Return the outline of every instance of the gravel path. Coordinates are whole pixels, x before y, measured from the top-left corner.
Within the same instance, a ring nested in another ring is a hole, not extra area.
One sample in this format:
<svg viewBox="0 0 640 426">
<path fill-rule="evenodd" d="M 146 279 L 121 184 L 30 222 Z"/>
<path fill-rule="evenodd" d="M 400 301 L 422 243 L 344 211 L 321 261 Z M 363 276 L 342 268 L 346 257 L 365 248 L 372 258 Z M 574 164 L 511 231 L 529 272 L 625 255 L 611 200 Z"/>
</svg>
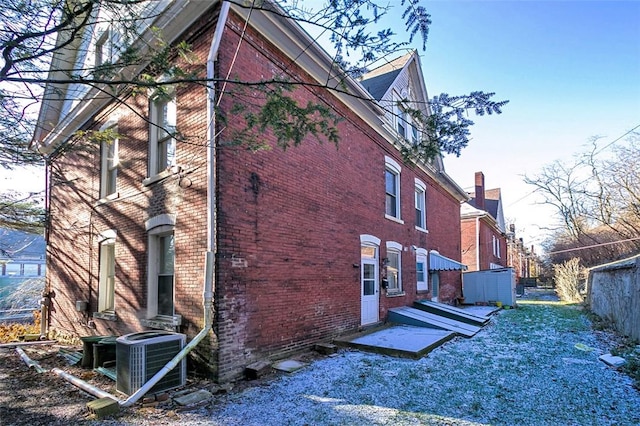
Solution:
<svg viewBox="0 0 640 426">
<path fill-rule="evenodd" d="M 640 393 L 633 387 L 630 379 L 600 362 L 597 356 L 610 350 L 610 338 L 605 333 L 592 331 L 589 322 L 581 309 L 556 303 L 546 294 L 535 293 L 534 300 L 520 300 L 518 309 L 500 311 L 486 328 L 471 339 L 457 337 L 418 361 L 352 351 L 341 351 L 338 355 L 318 360 L 298 372 L 259 382 L 251 382 L 254 386 L 224 395 L 217 395 L 202 406 L 182 410 L 170 402 L 153 407 L 129 409 L 114 418 L 94 421 L 75 412 L 67 416 L 59 408 L 41 423 L 34 419 L 0 424 L 52 424 L 57 418 L 64 422 L 122 425 L 144 424 L 223 425 L 421 425 L 640 425 Z M 11 397 L 4 386 L 0 385 L 0 416 L 11 411 Z M 67 386 L 48 376 L 42 386 L 55 385 L 66 391 Z M 4 365 L 0 363 L 1 382 L 8 380 Z"/>
</svg>

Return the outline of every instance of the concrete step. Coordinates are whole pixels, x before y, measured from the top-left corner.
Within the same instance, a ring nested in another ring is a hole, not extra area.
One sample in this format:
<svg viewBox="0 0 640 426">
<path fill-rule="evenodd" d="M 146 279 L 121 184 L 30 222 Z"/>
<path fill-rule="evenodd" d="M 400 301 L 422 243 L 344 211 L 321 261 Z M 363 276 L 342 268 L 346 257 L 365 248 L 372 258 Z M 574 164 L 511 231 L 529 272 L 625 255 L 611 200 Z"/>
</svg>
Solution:
<svg viewBox="0 0 640 426">
<path fill-rule="evenodd" d="M 451 319 L 480 327 L 485 325 L 490 319 L 490 317 L 477 315 L 467 312 L 463 309 L 448 305 L 427 300 L 421 300 L 413 302 L 413 307 L 423 311 L 427 312 Z"/>
<path fill-rule="evenodd" d="M 403 324 L 414 326 L 432 328 L 451 331 L 466 337 L 471 337 L 481 330 L 481 327 L 469 324 L 459 321 L 434 314 L 410 307 L 401 307 L 389 309 L 387 319 L 390 323 Z"/>
</svg>

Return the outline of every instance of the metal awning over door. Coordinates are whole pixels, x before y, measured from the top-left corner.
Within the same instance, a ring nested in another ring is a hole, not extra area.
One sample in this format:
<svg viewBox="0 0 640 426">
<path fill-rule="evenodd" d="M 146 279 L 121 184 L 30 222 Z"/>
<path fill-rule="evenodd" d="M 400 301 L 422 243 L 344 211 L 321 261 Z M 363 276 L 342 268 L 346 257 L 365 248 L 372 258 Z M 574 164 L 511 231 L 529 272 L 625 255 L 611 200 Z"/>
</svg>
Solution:
<svg viewBox="0 0 640 426">
<path fill-rule="evenodd" d="M 429 253 L 429 271 L 450 271 L 457 270 L 464 271 L 468 269 L 467 266 L 459 262 L 441 255 L 438 251 L 432 250 Z"/>
</svg>

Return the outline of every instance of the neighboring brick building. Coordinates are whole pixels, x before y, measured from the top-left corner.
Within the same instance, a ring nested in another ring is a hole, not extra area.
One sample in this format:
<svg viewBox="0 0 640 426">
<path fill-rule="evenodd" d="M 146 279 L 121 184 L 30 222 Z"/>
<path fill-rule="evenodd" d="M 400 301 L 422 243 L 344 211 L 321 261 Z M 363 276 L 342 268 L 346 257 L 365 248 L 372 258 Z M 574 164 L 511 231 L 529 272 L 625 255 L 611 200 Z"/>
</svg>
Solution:
<svg viewBox="0 0 640 426">
<path fill-rule="evenodd" d="M 469 267 L 469 271 L 473 271 L 502 268 L 509 266 L 507 262 L 507 238 L 500 189 L 485 190 L 484 174 L 480 172 L 475 172 L 475 191 L 468 194 L 473 198 L 461 206 L 461 228 L 462 262 Z"/>
<path fill-rule="evenodd" d="M 52 331 L 77 336 L 92 334 L 121 334 L 153 328 L 176 330 L 192 337 L 203 327 L 203 289 L 206 252 L 215 252 L 214 304 L 215 317 L 211 337 L 200 345 L 194 355 L 220 382 L 239 376 L 246 365 L 263 358 L 281 356 L 385 320 L 387 309 L 410 304 L 416 299 L 436 297 L 447 304 L 461 295 L 460 258 L 460 204 L 468 196 L 444 171 L 440 158 L 429 164 L 405 165 L 398 147 L 414 135 L 412 122 L 399 111 L 384 112 L 401 95 L 426 108 L 427 95 L 418 58 L 413 52 L 366 76 L 362 84 L 345 76 L 341 88 L 356 97 L 317 87 L 299 86 L 293 92 L 300 105 L 320 101 L 340 117 L 338 146 L 309 137 L 296 147 L 280 150 L 271 131 L 261 135 L 261 142 L 274 149 L 252 152 L 234 144 L 232 139 L 245 128 L 243 120 L 232 112 L 239 101 L 249 104 L 250 88 L 242 95 L 220 85 L 216 88 L 217 110 L 228 118 L 216 121 L 202 84 L 181 84 L 164 96 L 132 94 L 124 104 L 111 103 L 96 91 L 75 92 L 85 100 L 68 99 L 73 87 L 59 87 L 60 101 L 51 98 L 43 105 L 35 138 L 40 150 L 50 156 L 50 225 L 48 233 L 48 286 L 52 294 Z M 226 13 L 219 3 L 205 11 L 201 2 L 181 2 L 180 12 L 173 3 L 155 19 L 169 41 L 185 40 L 192 45 L 193 57 L 182 66 L 204 75 L 209 53 L 217 44 L 215 74 L 254 82 L 279 77 L 301 82 L 324 82 L 334 63 L 295 22 L 255 9 L 244 31 L 248 11 L 234 6 Z M 75 129 L 116 129 L 116 133 L 99 147 L 72 135 Z M 374 102 L 363 86 L 391 72 L 385 87 L 378 82 Z M 76 301 L 88 301 L 89 311 L 76 312 Z M 168 128 L 178 129 L 181 140 L 164 131 Z M 102 39 L 96 25 L 93 44 Z M 439 282 L 439 295 L 432 293 Z"/>
</svg>

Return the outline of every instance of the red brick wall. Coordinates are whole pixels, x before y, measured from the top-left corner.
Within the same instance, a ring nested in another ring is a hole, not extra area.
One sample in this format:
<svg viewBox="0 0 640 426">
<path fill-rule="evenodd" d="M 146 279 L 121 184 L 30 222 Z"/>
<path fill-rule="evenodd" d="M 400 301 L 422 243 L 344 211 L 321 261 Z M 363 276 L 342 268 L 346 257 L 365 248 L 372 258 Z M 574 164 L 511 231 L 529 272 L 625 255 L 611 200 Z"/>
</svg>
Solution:
<svg viewBox="0 0 640 426">
<path fill-rule="evenodd" d="M 403 164 L 398 152 L 371 130 L 365 122 L 343 106 L 328 92 L 301 87 L 294 92 L 300 103 L 323 101 L 341 116 L 339 146 L 309 138 L 298 147 L 251 152 L 229 143 L 234 130 L 242 130 L 242 119 L 231 111 L 235 102 L 258 103 L 251 88 L 239 95 L 237 86 L 229 85 L 220 105 L 228 121 L 217 123 L 220 136 L 218 154 L 218 241 L 214 337 L 196 352 L 221 381 L 235 378 L 250 363 L 263 357 L 284 355 L 360 327 L 360 269 L 360 234 L 371 234 L 381 239 L 380 257 L 386 257 L 386 241 L 402 243 L 402 297 L 380 296 L 380 320 L 384 319 L 389 308 L 406 305 L 416 299 L 415 255 L 410 246 L 434 249 L 452 259 L 460 259 L 460 203 L 420 169 L 403 165 L 401 176 L 402 225 L 385 218 L 385 154 Z M 121 167 L 118 176 L 119 199 L 99 205 L 99 152 L 95 146 L 86 153 L 71 151 L 56 161 L 62 183 L 51 187 L 52 227 L 49 240 L 49 283 L 55 292 L 53 326 L 66 334 L 122 334 L 143 329 L 139 319 L 145 318 L 147 299 L 147 234 L 143 225 L 148 218 L 164 213 L 176 214 L 176 312 L 184 317 L 180 330 L 192 337 L 202 325 L 203 260 L 206 247 L 206 92 L 201 85 L 184 85 L 177 90 L 178 128 L 186 140 L 177 143 L 178 163 L 183 171 L 146 187 L 142 183 L 147 174 L 148 125 L 145 121 L 148 99 L 144 96 L 131 97 L 119 113 Z M 286 70 L 290 78 L 310 78 L 250 28 L 235 59 L 231 76 L 246 80 L 268 79 Z M 97 309 L 99 233 L 109 229 L 116 229 L 116 310 L 118 321 L 97 319 L 75 312 L 75 300 L 85 299 L 91 303 L 90 313 Z M 221 46 L 217 74 L 225 76 L 232 62 L 242 24 L 232 13 Z M 211 13 L 194 26 L 193 52 L 197 56 L 194 67 L 204 67 L 216 15 Z M 427 234 L 416 230 L 414 224 L 414 177 L 427 183 Z M 446 301 L 460 293 L 460 273 L 441 274 L 441 297 Z M 104 112 L 96 121 L 96 128 L 115 113 Z M 274 138 L 268 131 L 260 141 L 273 146 Z"/>
<path fill-rule="evenodd" d="M 67 143 L 67 152 L 53 161 L 50 210 L 51 225 L 49 235 L 47 279 L 53 296 L 52 332 L 74 337 L 90 335 L 120 335 L 145 329 L 140 320 L 147 317 L 147 234 L 144 222 L 155 215 L 166 213 L 176 215 L 175 237 L 176 259 L 175 286 L 175 312 L 184 318 L 178 330 L 193 336 L 203 325 L 202 292 L 204 276 L 204 254 L 206 247 L 206 168 L 203 160 L 206 156 L 206 109 L 204 89 L 199 85 L 185 85 L 177 89 L 178 120 L 176 125 L 185 140 L 177 142 L 177 162 L 182 171 L 147 186 L 142 181 L 147 177 L 148 129 L 148 98 L 144 95 L 130 96 L 124 106 L 103 111 L 85 129 L 96 130 L 108 120 L 118 117 L 119 149 L 120 164 L 117 179 L 118 198 L 107 202 L 99 202 L 100 168 L 100 144 L 84 139 L 74 145 Z M 117 234 L 115 246 L 116 276 L 115 321 L 91 316 L 98 308 L 99 256 L 100 233 L 114 229 Z M 194 52 L 198 56 L 193 65 L 183 64 L 204 71 L 209 35 L 194 41 Z M 75 300 L 89 301 L 89 312 L 75 312 Z M 211 28 L 211 15 L 194 27 L 198 30 Z"/>
<path fill-rule="evenodd" d="M 368 129 L 367 124 L 341 105 L 328 93 L 320 92 L 324 100 L 344 118 L 339 127 L 341 138 L 339 146 L 307 139 L 301 146 L 283 151 L 279 148 L 253 153 L 228 147 L 219 150 L 219 245 L 218 316 L 217 329 L 220 342 L 221 375 L 233 375 L 252 360 L 266 355 L 297 350 L 344 332 L 357 329 L 360 324 L 360 271 L 352 265 L 360 263 L 360 234 L 370 234 L 382 239 L 380 257 L 386 257 L 386 241 L 395 241 L 403 245 L 402 268 L 403 297 L 386 297 L 383 293 L 380 300 L 380 318 L 384 319 L 389 308 L 406 305 L 416 299 L 415 254 L 408 248 L 412 245 L 436 250 L 457 260 L 460 255 L 460 217 L 458 202 L 419 169 L 404 166 L 401 175 L 401 215 L 404 225 L 385 219 L 384 155 L 392 156 L 401 164 L 402 160 L 395 150 Z M 290 77 L 308 78 L 260 36 L 249 32 L 241 46 L 231 72 L 243 80 L 276 78 L 285 67 Z M 414 179 L 416 175 L 427 184 L 427 214 L 428 234 L 416 230 L 414 220 Z M 232 60 L 239 37 L 241 22 L 235 22 L 224 34 L 219 58 L 221 75 L 225 75 Z M 460 273 L 444 274 L 443 298 L 451 300 L 454 292 L 460 294 Z M 319 100 L 314 91 L 302 87 L 294 92 L 300 104 Z M 231 93 L 224 93 L 222 107 L 229 112 L 235 100 Z M 235 117 L 221 135 L 222 145 L 240 118 Z M 234 259 L 246 260 L 247 267 L 231 268 Z M 274 137 L 268 132 L 262 142 L 274 146 Z"/>
<path fill-rule="evenodd" d="M 493 226 L 486 217 L 476 222 L 476 218 L 463 219 L 461 224 L 462 262 L 468 266 L 470 271 L 490 269 L 491 263 L 507 266 L 507 253 L 506 238 Z M 500 257 L 494 255 L 493 244 L 493 239 L 494 235 L 498 239 L 500 246 Z M 476 227 L 480 228 L 479 240 L 476 240 Z M 478 249 L 479 251 L 479 264 L 478 261 Z"/>
<path fill-rule="evenodd" d="M 478 264 L 476 230 L 478 225 L 475 218 L 463 219 L 461 222 L 461 237 L 462 259 L 462 263 L 468 266 L 468 271 L 474 271 L 480 269 Z"/>
</svg>

